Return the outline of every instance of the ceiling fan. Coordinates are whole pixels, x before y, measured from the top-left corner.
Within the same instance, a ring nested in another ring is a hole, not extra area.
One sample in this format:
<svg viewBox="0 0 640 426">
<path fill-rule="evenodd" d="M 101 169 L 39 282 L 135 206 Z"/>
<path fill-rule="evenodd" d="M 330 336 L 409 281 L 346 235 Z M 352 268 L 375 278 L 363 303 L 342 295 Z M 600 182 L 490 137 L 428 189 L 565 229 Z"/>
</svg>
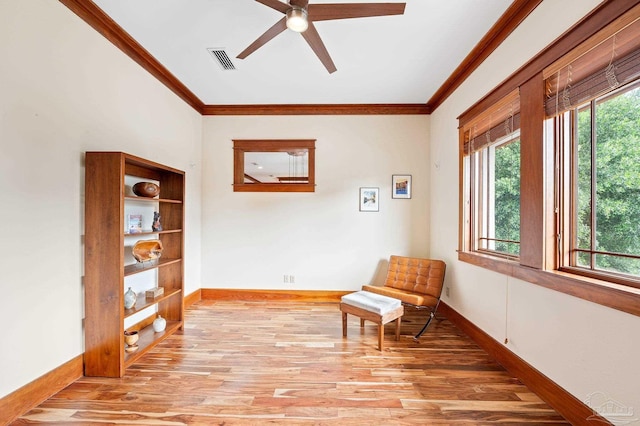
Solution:
<svg viewBox="0 0 640 426">
<path fill-rule="evenodd" d="M 289 4 L 276 0 L 255 0 L 286 15 L 239 54 L 237 58 L 241 59 L 245 58 L 279 34 L 288 28 L 302 35 L 329 73 L 334 73 L 337 69 L 331 58 L 314 25 L 315 21 L 394 15 L 400 15 L 404 13 L 406 3 L 356 3 L 334 4 L 309 4 L 309 0 L 289 0 Z"/>
</svg>

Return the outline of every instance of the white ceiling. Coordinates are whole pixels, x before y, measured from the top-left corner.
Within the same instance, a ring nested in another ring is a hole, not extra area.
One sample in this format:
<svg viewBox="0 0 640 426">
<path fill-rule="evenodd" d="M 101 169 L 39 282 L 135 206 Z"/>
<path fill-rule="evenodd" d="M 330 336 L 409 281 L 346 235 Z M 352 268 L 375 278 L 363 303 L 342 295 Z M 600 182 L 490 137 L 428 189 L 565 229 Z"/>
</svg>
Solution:
<svg viewBox="0 0 640 426">
<path fill-rule="evenodd" d="M 93 0 L 97 5 L 133 37 L 204 103 L 210 105 L 293 104 L 380 104 L 426 103 L 511 4 L 511 0 L 406 0 L 405 15 L 316 22 L 316 27 L 337 68 L 336 72 L 329 74 L 300 34 L 287 30 L 243 60 L 236 59 L 237 55 L 281 18 L 282 14 L 253 0 Z M 224 48 L 237 70 L 224 71 L 208 52 L 207 48 Z M 310 0 L 310 3 L 348 3 L 381 2 L 377 0 Z"/>
</svg>

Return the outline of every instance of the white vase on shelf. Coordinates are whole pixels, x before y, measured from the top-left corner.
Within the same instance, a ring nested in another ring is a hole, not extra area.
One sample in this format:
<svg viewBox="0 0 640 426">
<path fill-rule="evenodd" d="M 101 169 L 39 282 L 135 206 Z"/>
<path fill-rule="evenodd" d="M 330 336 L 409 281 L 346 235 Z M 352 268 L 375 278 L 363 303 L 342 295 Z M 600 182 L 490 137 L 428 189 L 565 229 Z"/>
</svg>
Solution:
<svg viewBox="0 0 640 426">
<path fill-rule="evenodd" d="M 166 320 L 159 315 L 158 316 L 153 322 L 153 326 L 154 332 L 161 332 L 165 330 L 166 326 Z"/>
<path fill-rule="evenodd" d="M 137 294 L 129 287 L 127 292 L 124 295 L 124 303 L 125 309 L 129 309 L 133 307 L 135 305 L 137 297 Z"/>
</svg>

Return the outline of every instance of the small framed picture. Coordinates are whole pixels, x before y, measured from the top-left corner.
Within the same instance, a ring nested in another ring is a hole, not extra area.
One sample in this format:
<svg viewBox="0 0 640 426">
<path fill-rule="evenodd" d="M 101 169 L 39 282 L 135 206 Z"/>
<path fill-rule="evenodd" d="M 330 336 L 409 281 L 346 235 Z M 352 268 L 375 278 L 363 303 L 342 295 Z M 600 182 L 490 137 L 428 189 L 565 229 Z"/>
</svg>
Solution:
<svg viewBox="0 0 640 426">
<path fill-rule="evenodd" d="M 361 187 L 359 193 L 360 207 L 360 211 L 377 212 L 379 211 L 379 188 L 371 187 Z"/>
<path fill-rule="evenodd" d="M 126 232 L 126 233 L 131 234 L 141 233 L 143 232 L 142 227 L 142 215 L 138 214 L 130 214 L 128 217 L 128 228 Z"/>
<path fill-rule="evenodd" d="M 411 175 L 392 175 L 392 198 L 401 199 L 411 199 L 411 193 L 412 179 Z"/>
</svg>

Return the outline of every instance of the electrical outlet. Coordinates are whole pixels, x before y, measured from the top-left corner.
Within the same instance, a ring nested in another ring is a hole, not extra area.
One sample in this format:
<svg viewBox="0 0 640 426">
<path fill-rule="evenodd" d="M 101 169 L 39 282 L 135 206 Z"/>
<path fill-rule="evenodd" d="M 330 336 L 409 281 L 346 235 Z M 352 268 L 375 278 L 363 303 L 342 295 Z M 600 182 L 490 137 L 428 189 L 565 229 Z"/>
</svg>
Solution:
<svg viewBox="0 0 640 426">
<path fill-rule="evenodd" d="M 289 277 L 288 275 L 284 275 L 283 281 L 284 283 L 288 283 L 289 281 Z"/>
<path fill-rule="evenodd" d="M 447 297 L 450 297 L 450 287 L 446 286 L 448 287 L 445 287 L 445 293 Z"/>
<path fill-rule="evenodd" d="M 295 276 L 293 275 L 289 275 L 289 283 L 295 283 Z"/>
</svg>

